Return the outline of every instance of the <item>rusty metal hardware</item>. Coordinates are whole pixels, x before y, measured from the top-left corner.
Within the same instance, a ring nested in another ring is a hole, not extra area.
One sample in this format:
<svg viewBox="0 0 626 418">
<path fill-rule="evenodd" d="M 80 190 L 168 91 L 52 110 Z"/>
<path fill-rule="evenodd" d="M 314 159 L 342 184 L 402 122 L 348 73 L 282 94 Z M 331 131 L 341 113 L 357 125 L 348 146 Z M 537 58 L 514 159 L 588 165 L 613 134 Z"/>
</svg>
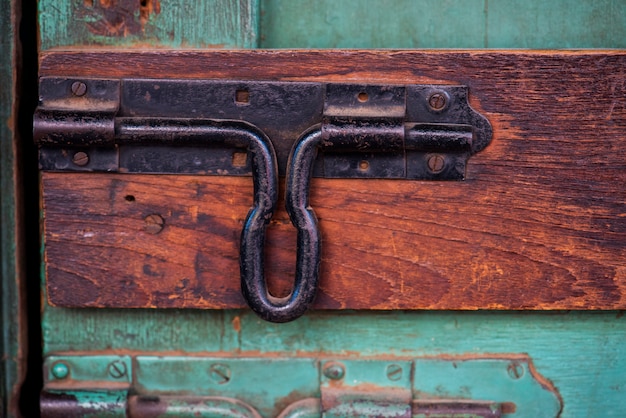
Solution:
<svg viewBox="0 0 626 418">
<path fill-rule="evenodd" d="M 394 417 L 451 418 L 455 417 L 492 418 L 511 416 L 522 418 L 558 417 L 563 407 L 558 392 L 535 369 L 527 356 L 514 354 L 497 358 L 456 358 L 418 357 L 354 358 L 278 357 L 274 355 L 251 357 L 166 356 L 63 355 L 47 357 L 44 362 L 44 386 L 41 399 L 42 417 L 84 416 L 91 414 L 117 417 L 172 416 L 234 416 L 295 418 L 300 417 Z M 125 373 L 111 373 L 113 364 Z"/>
<path fill-rule="evenodd" d="M 133 173 L 172 173 L 218 175 L 253 175 L 254 205 L 247 216 L 241 236 L 240 263 L 242 292 L 250 307 L 262 318 L 274 322 L 286 322 L 300 317 L 314 300 L 319 276 L 321 241 L 316 217 L 307 200 L 311 176 L 351 178 L 399 178 L 429 180 L 464 180 L 468 158 L 488 145 L 492 133 L 490 123 L 468 105 L 468 87 L 424 85 L 390 86 L 344 84 L 197 80 L 123 79 L 98 79 L 42 78 L 40 82 L 40 104 L 34 115 L 34 137 L 40 148 L 39 162 L 42 170 L 61 171 L 95 171 Z M 275 210 L 279 175 L 286 174 L 286 210 L 298 231 L 296 276 L 291 294 L 284 298 L 276 298 L 269 294 L 264 278 L 263 253 L 266 226 Z M 158 221 L 150 229 L 158 234 Z"/>
</svg>

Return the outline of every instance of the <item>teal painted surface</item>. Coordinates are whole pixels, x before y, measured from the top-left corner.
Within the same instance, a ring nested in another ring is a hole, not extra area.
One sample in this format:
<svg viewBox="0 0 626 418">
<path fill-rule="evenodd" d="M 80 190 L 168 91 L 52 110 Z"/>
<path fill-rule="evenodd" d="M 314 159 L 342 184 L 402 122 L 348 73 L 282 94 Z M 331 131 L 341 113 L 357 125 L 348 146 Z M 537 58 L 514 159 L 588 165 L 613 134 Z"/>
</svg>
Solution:
<svg viewBox="0 0 626 418">
<path fill-rule="evenodd" d="M 341 1 L 321 0 L 313 2 L 306 0 L 262 0 L 261 5 L 261 47 L 266 48 L 525 48 L 540 49 L 563 48 L 626 48 L 626 2 L 619 0 L 557 0 L 553 1 L 535 0 L 348 0 Z"/>
<path fill-rule="evenodd" d="M 393 411 L 409 410 L 412 399 L 428 404 L 443 399 L 454 400 L 463 399 L 495 405 L 504 404 L 515 405 L 515 418 L 555 418 L 561 409 L 561 404 L 553 388 L 545 387 L 538 379 L 544 378 L 534 374 L 526 358 L 518 356 L 496 359 L 457 359 L 415 358 L 360 359 L 261 357 L 227 358 L 222 357 L 138 356 L 132 359 L 134 366 L 129 393 L 145 397 L 166 396 L 159 402 L 171 410 L 169 416 L 190 415 L 189 410 L 204 413 L 210 399 L 223 398 L 236 399 L 256 410 L 264 417 L 271 418 L 303 399 L 325 399 L 325 405 L 331 405 L 338 401 L 338 405 L 326 411 L 326 417 L 354 416 L 354 411 L 371 411 L 366 416 L 396 416 Z M 72 392 L 84 388 L 83 398 L 102 383 L 102 371 L 113 359 L 108 356 L 64 356 L 49 359 L 44 366 L 50 375 L 55 367 L 62 362 L 74 369 L 79 365 L 93 365 L 70 379 L 53 381 L 55 391 L 60 394 L 65 386 Z M 345 371 L 345 375 L 328 377 L 325 371 L 330 364 L 341 366 Z M 380 390 L 386 394 L 381 398 Z M 388 373 L 392 366 L 394 373 Z M 357 408 L 356 402 L 363 403 Z M 310 412 L 311 407 L 303 409 Z M 219 374 L 212 373 L 217 369 Z"/>
<path fill-rule="evenodd" d="M 551 380 L 563 398 L 563 417 L 589 417 L 601 410 L 604 417 L 622 417 L 626 408 L 626 320 L 619 312 L 540 313 L 502 312 L 334 312 L 312 313 L 293 323 L 276 325 L 263 322 L 248 312 L 63 309 L 45 305 L 43 320 L 44 353 L 51 354 L 71 351 L 144 354 L 171 355 L 187 352 L 193 355 L 217 353 L 237 356 L 256 353 L 280 356 L 419 356 L 527 353 L 540 374 Z M 98 0 L 93 1 L 96 11 L 85 8 L 85 0 L 39 0 L 41 50 L 79 46 L 202 48 L 211 47 L 380 48 L 626 48 L 626 2 L 616 0 L 552 1 L 434 0 L 356 1 L 259 0 L 188 2 L 162 0 L 160 13 L 150 13 L 142 29 L 140 13 L 134 11 L 125 18 L 130 32 L 121 37 L 115 25 L 108 29 Z M 3 309 L 16 299 L 3 292 Z M 431 384 L 447 376 L 434 376 L 423 384 Z M 145 376 L 164 379 L 156 370 Z M 263 13 L 260 22 L 256 15 L 259 7 Z M 3 206 L 3 239 L 6 213 Z M 7 137 L 3 126 L 2 147 Z M 2 163 L 8 159 L 3 147 Z"/>
<path fill-rule="evenodd" d="M 96 357 L 82 356 L 60 357 L 52 356 L 45 359 L 44 366 L 46 373 L 46 382 L 62 382 L 70 379 L 75 382 L 84 381 L 112 382 L 117 383 L 129 383 L 132 375 L 132 365 L 130 357 L 126 356 L 100 356 Z M 55 372 L 64 369 L 68 371 L 62 375 L 59 375 Z"/>
<path fill-rule="evenodd" d="M 547 417 L 556 417 L 561 409 L 560 401 L 552 392 L 545 390 L 532 374 L 527 362 L 522 360 L 514 362 L 492 359 L 461 361 L 450 361 L 422 360 L 417 359 L 415 363 L 415 376 L 414 391 L 420 394 L 420 399 L 428 399 L 434 394 L 441 397 L 460 398 L 488 401 L 494 400 L 500 403 L 508 402 L 516 405 L 515 414 L 503 414 L 503 417 L 528 418 Z M 517 375 L 508 370 L 515 366 Z"/>
<path fill-rule="evenodd" d="M 86 310 L 54 308 L 48 306 L 45 310 L 44 327 L 45 352 L 121 350 L 165 353 L 183 350 L 192 354 L 226 352 L 236 356 L 248 353 L 262 353 L 282 356 L 312 354 L 326 356 L 407 356 L 516 354 L 527 353 L 540 374 L 551 380 L 563 398 L 564 407 L 562 417 L 592 417 L 600 405 L 606 417 L 621 417 L 626 409 L 626 318 L 621 312 L 408 312 L 334 312 L 312 313 L 292 323 L 272 324 L 264 322 L 249 312 L 233 311 L 218 312 L 212 311 Z"/>
<path fill-rule="evenodd" d="M 121 0 L 115 1 L 105 0 L 40 0 L 38 4 L 41 50 L 46 50 L 50 48 L 93 45 L 132 47 L 202 48 L 255 48 L 258 42 L 258 0 L 215 0 L 197 1 L 175 0 L 148 0 L 144 18 L 142 19 L 140 0 Z"/>
<path fill-rule="evenodd" d="M 155 357 L 137 356 L 135 373 L 136 389 L 142 394 L 160 394 L 181 391 L 197 395 L 218 396 L 238 399 L 252 406 L 265 417 L 273 417 L 294 401 L 293 396 L 300 397 L 303 395 L 319 397 L 319 385 L 318 368 L 315 359 L 291 359 L 287 358 L 271 359 L 240 359 L 185 357 Z M 211 371 L 217 364 L 227 371 L 227 379 L 214 375 Z"/>
<path fill-rule="evenodd" d="M 21 367 L 19 353 L 19 295 L 17 285 L 17 218 L 17 206 L 15 170 L 16 170 L 15 136 L 12 127 L 8 124 L 16 124 L 16 118 L 13 113 L 15 76 L 14 70 L 15 62 L 15 23 L 12 17 L 14 12 L 11 0 L 0 0 L 0 191 L 0 261 L 1 265 L 0 276 L 1 289 L 0 298 L 0 319 L 2 326 L 2 339 L 0 343 L 0 353 L 2 357 L 0 364 L 0 416 L 7 417 L 14 416 L 12 410 L 17 405 L 9 403 L 16 403 L 14 387 L 18 382 Z"/>
</svg>

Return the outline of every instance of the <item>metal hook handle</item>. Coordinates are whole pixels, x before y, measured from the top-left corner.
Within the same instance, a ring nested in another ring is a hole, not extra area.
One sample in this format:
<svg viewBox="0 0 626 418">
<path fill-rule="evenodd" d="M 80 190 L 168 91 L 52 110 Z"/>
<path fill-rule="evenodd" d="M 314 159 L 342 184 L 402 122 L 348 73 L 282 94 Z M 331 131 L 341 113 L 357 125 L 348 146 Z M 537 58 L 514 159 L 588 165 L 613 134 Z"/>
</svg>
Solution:
<svg viewBox="0 0 626 418">
<path fill-rule="evenodd" d="M 161 143 L 168 140 L 178 144 L 186 144 L 204 141 L 216 143 L 228 141 L 232 144 L 246 145 L 251 156 L 254 192 L 253 205 L 247 215 L 241 235 L 240 252 L 240 268 L 242 293 L 250 308 L 262 318 L 274 322 L 284 322 L 294 319 L 304 313 L 308 304 L 302 303 L 300 285 L 297 279 L 291 296 L 285 300 L 273 297 L 268 292 L 264 274 L 264 256 L 265 230 L 276 208 L 278 192 L 278 174 L 275 150 L 270 140 L 262 131 L 250 124 L 244 122 L 228 121 L 169 120 L 169 121 L 130 118 L 122 120 L 117 131 L 118 142 L 126 143 L 149 142 L 158 138 Z"/>
<path fill-rule="evenodd" d="M 270 296 L 263 275 L 263 252 L 258 250 L 264 239 L 265 224 L 260 221 L 260 215 L 254 208 L 250 211 L 242 233 L 241 246 L 241 283 L 243 294 L 249 305 L 261 318 L 273 322 L 287 322 L 298 318 L 306 311 L 315 298 L 318 283 L 321 246 L 321 241 L 316 218 L 312 209 L 308 207 L 308 193 L 312 167 L 317 151 L 317 147 L 322 134 L 318 129 L 304 134 L 297 142 L 288 164 L 287 173 L 286 208 L 292 223 L 297 229 L 297 255 L 295 280 L 291 294 L 283 299 Z"/>
</svg>

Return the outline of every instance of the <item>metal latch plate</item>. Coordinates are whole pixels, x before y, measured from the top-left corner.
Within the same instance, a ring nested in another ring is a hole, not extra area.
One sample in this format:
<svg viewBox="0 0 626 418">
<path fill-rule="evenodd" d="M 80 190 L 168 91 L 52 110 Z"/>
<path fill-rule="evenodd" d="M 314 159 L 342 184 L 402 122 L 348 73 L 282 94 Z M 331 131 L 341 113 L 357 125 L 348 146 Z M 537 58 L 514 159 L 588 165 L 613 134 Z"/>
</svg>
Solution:
<svg viewBox="0 0 626 418">
<path fill-rule="evenodd" d="M 35 137 L 40 145 L 40 169 L 52 171 L 95 171 L 133 173 L 162 173 L 216 175 L 251 175 L 251 163 L 241 146 L 188 146 L 154 143 L 141 145 L 115 142 L 117 126 L 125 120 L 199 120 L 203 119 L 244 121 L 257 127 L 269 137 L 276 151 L 279 174 L 284 175 L 291 150 L 298 137 L 309 128 L 338 118 L 351 123 L 365 120 L 375 123 L 392 123 L 410 130 L 426 126 L 448 127 L 448 135 L 421 135 L 418 147 L 405 141 L 405 146 L 373 149 L 343 150 L 321 147 L 312 174 L 317 177 L 347 178 L 464 179 L 467 158 L 485 147 L 491 139 L 491 127 L 486 119 L 471 108 L 468 102 L 468 88 L 464 86 L 410 85 L 397 86 L 303 82 L 143 79 L 98 79 L 42 78 L 40 82 L 40 103 L 34 122 Z M 84 88 L 72 88 L 79 82 Z"/>
</svg>

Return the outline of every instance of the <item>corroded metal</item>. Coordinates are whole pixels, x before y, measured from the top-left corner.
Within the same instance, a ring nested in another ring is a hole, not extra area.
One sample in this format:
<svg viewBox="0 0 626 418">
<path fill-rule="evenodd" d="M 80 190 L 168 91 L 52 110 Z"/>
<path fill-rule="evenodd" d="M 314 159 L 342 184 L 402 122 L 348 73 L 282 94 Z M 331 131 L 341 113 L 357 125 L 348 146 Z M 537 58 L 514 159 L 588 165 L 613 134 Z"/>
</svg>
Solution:
<svg viewBox="0 0 626 418">
<path fill-rule="evenodd" d="M 236 411 L 236 416 L 298 418 L 360 416 L 395 417 L 421 417 L 464 416 L 476 418 L 496 418 L 514 413 L 518 418 L 557 417 L 562 408 L 558 392 L 547 380 L 536 372 L 529 358 L 521 355 L 511 355 L 500 358 L 411 358 L 395 357 L 363 359 L 305 357 L 282 358 L 269 354 L 267 356 L 234 358 L 201 356 L 57 356 L 46 358 L 44 366 L 45 383 L 42 404 L 46 416 L 80 416 L 76 412 L 101 414 L 97 416 L 123 416 L 120 411 L 129 410 L 131 417 L 171 416 L 220 416 L 226 410 Z M 69 370 L 66 376 L 54 375 L 59 363 Z M 122 378 L 111 374 L 112 366 L 127 371 Z"/>
<path fill-rule="evenodd" d="M 240 270 L 242 294 L 253 311 L 269 322 L 289 322 L 303 315 L 316 297 L 321 259 L 321 236 L 314 211 L 309 204 L 309 181 L 314 174 L 328 177 L 393 178 L 441 180 L 459 180 L 464 178 L 467 159 L 491 141 L 491 125 L 468 105 L 468 87 L 417 85 L 408 86 L 273 82 L 186 80 L 138 80 L 43 78 L 40 84 L 40 105 L 34 115 L 34 139 L 40 146 L 40 167 L 45 170 L 90 171 L 117 171 L 133 173 L 171 172 L 176 173 L 232 175 L 253 174 L 254 203 L 244 223 L 240 247 Z M 282 299 L 269 294 L 264 273 L 265 229 L 275 211 L 278 189 L 278 174 L 286 172 L 286 209 L 297 232 L 296 271 L 291 293 Z M 148 232 L 157 234 L 164 225 L 153 215 L 146 222 Z M 249 156 L 243 159 L 234 157 L 244 152 Z M 321 163 L 315 161 L 318 154 L 323 154 Z"/>
</svg>

